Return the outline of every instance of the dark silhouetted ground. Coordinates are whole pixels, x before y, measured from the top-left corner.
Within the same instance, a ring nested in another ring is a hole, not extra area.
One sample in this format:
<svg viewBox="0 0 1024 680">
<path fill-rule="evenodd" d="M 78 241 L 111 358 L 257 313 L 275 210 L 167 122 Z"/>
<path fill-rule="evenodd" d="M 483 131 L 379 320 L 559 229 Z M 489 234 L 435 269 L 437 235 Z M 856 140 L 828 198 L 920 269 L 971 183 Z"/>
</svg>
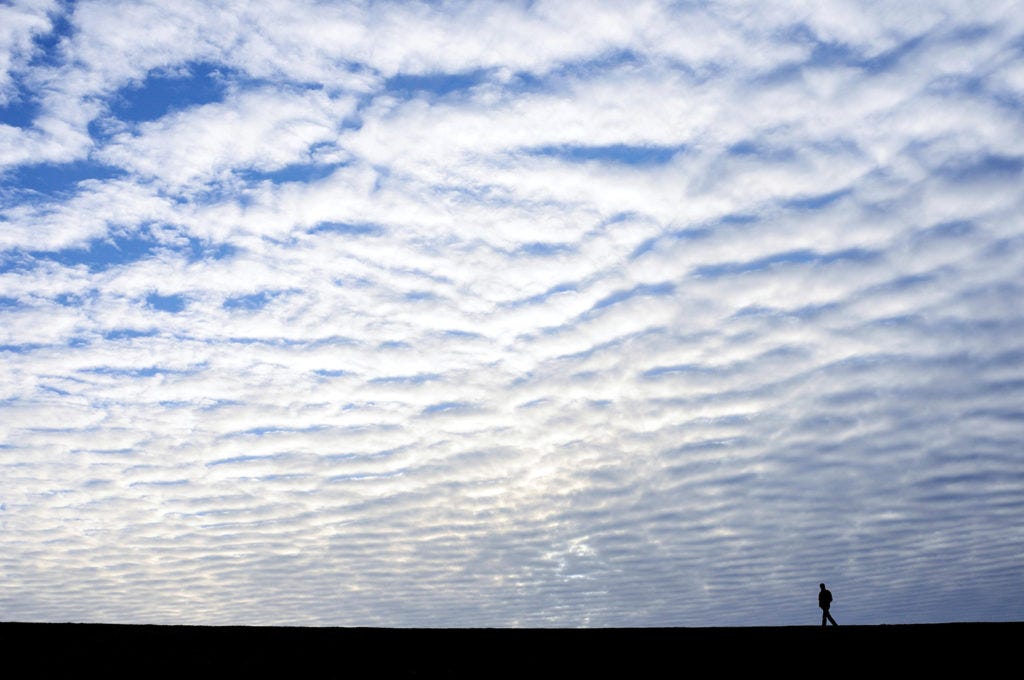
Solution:
<svg viewBox="0 0 1024 680">
<path fill-rule="evenodd" d="M 970 673 L 972 677 L 984 677 L 1016 666 L 1016 651 L 1024 629 L 1024 622 L 819 627 L 821 626 L 714 628 L 584 629 L 417 629 L 137 626 L 90 624 L 0 623 L 0 648 L 5 662 L 4 675 L 11 678 L 172 677 L 194 680 L 202 677 L 363 678 L 643 678 L 734 677 L 742 672 L 787 677 L 821 676 L 885 676 L 892 672 L 926 674 Z"/>
</svg>

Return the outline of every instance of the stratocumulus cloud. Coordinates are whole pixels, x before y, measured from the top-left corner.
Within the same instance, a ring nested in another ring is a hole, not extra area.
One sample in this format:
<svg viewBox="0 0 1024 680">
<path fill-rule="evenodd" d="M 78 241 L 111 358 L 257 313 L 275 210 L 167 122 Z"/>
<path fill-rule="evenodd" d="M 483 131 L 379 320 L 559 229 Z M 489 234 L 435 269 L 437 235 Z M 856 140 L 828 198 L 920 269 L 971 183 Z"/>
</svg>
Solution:
<svg viewBox="0 0 1024 680">
<path fill-rule="evenodd" d="M 259 625 L 500 627 L 813 625 L 818 582 L 830 584 L 840 624 L 1018 620 L 1024 607 L 1024 456 L 1024 8 L 1017 2 L 907 3 L 883 9 L 861 3 L 483 2 L 192 3 L 15 1 L 0 8 L 0 358 L 0 611 L 6 620 Z"/>
</svg>

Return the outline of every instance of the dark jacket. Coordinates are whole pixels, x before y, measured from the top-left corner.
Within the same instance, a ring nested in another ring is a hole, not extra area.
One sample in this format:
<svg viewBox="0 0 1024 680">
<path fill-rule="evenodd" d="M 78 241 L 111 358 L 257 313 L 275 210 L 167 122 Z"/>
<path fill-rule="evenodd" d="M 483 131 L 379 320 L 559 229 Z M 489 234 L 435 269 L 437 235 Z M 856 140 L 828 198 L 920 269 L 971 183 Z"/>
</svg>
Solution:
<svg viewBox="0 0 1024 680">
<path fill-rule="evenodd" d="M 819 603 L 819 607 L 823 609 L 828 609 L 832 601 L 832 595 L 830 591 L 826 589 L 824 589 L 819 592 L 818 599 Z"/>
</svg>

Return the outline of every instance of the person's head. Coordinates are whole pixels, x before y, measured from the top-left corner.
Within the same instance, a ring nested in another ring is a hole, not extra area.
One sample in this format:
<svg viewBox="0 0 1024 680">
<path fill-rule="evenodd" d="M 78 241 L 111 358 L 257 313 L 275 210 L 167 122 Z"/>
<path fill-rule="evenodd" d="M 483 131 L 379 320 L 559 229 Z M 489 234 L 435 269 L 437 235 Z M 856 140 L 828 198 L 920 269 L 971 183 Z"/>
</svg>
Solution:
<svg viewBox="0 0 1024 680">
<path fill-rule="evenodd" d="M 825 584 L 821 582 L 820 587 L 823 591 L 825 588 Z"/>
</svg>

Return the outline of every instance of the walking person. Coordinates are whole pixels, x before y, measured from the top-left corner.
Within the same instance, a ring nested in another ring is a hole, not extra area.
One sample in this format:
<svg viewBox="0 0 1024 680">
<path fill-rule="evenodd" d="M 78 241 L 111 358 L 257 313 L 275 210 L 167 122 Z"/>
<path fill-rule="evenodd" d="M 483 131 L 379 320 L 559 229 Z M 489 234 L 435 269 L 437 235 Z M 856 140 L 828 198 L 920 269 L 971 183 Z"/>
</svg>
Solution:
<svg viewBox="0 0 1024 680">
<path fill-rule="evenodd" d="M 827 626 L 827 622 L 831 622 L 833 626 L 838 625 L 830 613 L 830 606 L 833 598 L 831 593 L 826 587 L 824 583 L 821 583 L 818 598 L 818 604 L 822 611 L 822 621 L 821 625 L 824 627 Z"/>
</svg>

